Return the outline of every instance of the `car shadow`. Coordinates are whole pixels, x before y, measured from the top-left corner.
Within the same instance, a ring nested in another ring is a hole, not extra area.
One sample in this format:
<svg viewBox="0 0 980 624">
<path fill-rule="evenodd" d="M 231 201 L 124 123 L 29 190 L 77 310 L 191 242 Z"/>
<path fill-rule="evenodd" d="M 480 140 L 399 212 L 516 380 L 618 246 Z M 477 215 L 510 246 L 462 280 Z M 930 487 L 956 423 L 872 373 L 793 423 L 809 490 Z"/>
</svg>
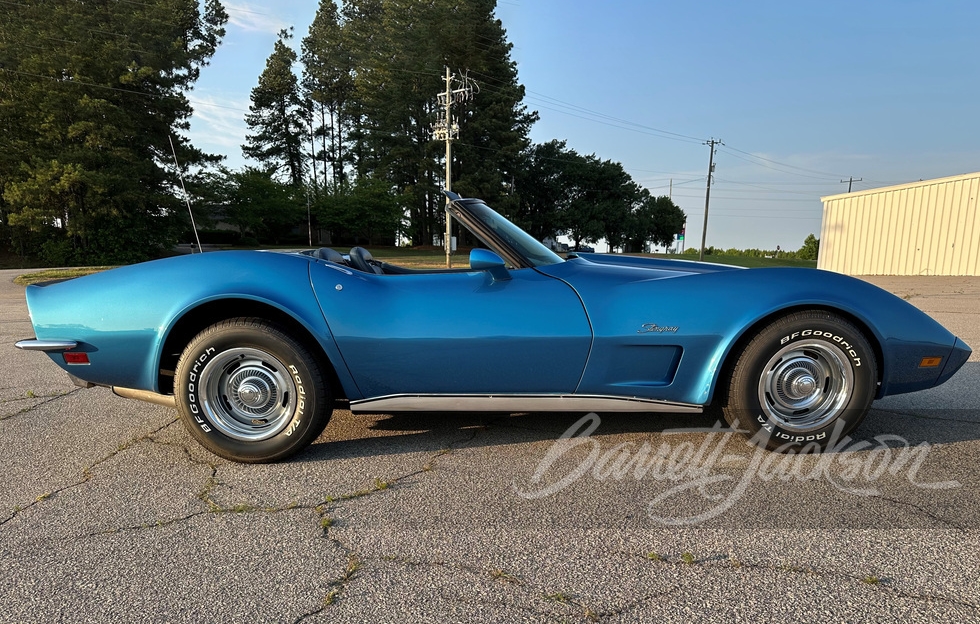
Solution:
<svg viewBox="0 0 980 624">
<path fill-rule="evenodd" d="M 325 436 L 292 461 L 299 462 L 417 453 L 438 453 L 450 448 L 498 447 L 556 441 L 571 434 L 568 429 L 585 416 L 583 412 L 565 413 L 526 413 L 415 412 L 383 415 L 344 415 L 345 426 L 361 418 L 376 419 L 366 429 L 374 435 L 347 439 L 323 439 L 335 435 Z M 942 402 L 919 398 L 906 407 L 880 406 L 876 403 L 860 426 L 850 434 L 848 444 L 836 444 L 835 453 L 868 452 L 883 445 L 902 446 L 949 444 L 980 439 L 980 408 L 980 398 L 958 396 L 948 409 L 927 407 Z M 732 432 L 716 407 L 710 407 L 702 414 L 645 413 L 611 413 L 599 415 L 599 423 L 592 436 L 605 446 L 611 447 L 621 440 L 602 443 L 604 439 L 619 436 L 635 436 L 638 443 L 646 441 L 654 446 L 686 440 L 698 445 L 714 432 Z M 958 384 L 968 392 L 980 393 L 980 363 L 968 363 L 957 375 L 963 375 Z M 754 449 L 741 435 L 732 435 L 729 444 L 733 452 L 750 454 Z"/>
</svg>

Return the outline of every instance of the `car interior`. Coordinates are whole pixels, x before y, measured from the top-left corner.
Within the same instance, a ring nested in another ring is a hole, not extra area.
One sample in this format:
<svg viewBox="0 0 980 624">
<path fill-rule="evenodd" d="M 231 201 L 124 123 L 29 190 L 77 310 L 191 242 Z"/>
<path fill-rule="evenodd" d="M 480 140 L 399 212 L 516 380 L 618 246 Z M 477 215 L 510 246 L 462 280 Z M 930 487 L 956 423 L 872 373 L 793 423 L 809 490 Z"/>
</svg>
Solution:
<svg viewBox="0 0 980 624">
<path fill-rule="evenodd" d="M 322 247 L 306 253 L 318 259 L 334 263 L 366 273 L 381 275 L 447 273 L 466 272 L 472 271 L 470 267 L 448 268 L 433 268 L 413 269 L 388 263 L 375 259 L 370 252 L 362 247 L 354 246 L 347 255 L 342 254 L 331 248 Z"/>
</svg>

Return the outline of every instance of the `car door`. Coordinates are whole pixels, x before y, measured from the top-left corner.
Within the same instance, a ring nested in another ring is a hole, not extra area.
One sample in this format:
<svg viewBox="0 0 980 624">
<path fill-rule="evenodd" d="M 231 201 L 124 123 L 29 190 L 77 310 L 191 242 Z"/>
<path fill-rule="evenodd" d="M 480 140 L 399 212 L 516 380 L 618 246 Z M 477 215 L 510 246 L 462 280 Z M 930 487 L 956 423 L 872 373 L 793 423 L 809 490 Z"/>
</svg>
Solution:
<svg viewBox="0 0 980 624">
<path fill-rule="evenodd" d="M 449 272 L 377 275 L 345 270 L 326 262 L 311 265 L 311 281 L 327 322 L 344 361 L 363 398 L 409 393 L 430 394 L 481 394 L 572 393 L 578 385 L 593 341 L 589 322 L 578 295 L 563 282 L 530 268 L 509 270 L 507 279 L 495 279 L 488 271 L 464 270 Z"/>
</svg>

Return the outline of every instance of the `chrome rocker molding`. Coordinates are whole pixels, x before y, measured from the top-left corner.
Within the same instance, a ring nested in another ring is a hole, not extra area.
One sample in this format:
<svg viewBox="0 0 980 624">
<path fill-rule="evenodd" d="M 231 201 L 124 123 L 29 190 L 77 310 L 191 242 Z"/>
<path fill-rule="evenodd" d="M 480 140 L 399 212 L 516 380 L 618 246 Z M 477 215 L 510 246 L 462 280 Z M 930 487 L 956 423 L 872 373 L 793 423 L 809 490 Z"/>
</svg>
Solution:
<svg viewBox="0 0 980 624">
<path fill-rule="evenodd" d="M 48 340 L 29 339 L 16 342 L 15 346 L 19 349 L 30 351 L 61 351 L 74 349 L 77 345 L 76 341 L 56 340 Z"/>
<path fill-rule="evenodd" d="M 176 400 L 174 395 L 166 395 L 155 393 L 150 391 L 112 386 L 111 389 L 114 394 L 123 398 L 132 399 L 155 404 L 165 407 L 176 409 Z"/>
<path fill-rule="evenodd" d="M 437 411 L 547 412 L 551 411 L 564 412 L 588 411 L 603 412 L 646 412 L 701 413 L 703 406 L 632 397 L 624 397 L 600 395 L 529 395 L 525 394 L 503 395 L 443 395 L 400 394 L 350 401 L 350 410 L 354 413 L 376 413 L 426 411 Z"/>
</svg>

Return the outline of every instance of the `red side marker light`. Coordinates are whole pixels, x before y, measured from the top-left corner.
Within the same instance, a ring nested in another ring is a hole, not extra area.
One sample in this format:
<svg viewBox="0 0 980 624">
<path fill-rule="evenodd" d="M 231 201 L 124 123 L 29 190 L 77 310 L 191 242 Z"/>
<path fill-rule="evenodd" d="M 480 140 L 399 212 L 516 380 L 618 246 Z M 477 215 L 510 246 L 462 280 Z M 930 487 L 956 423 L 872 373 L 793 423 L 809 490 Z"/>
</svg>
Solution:
<svg viewBox="0 0 980 624">
<path fill-rule="evenodd" d="M 931 368 L 938 367 L 942 361 L 942 357 L 925 357 L 920 361 L 919 368 Z"/>
<path fill-rule="evenodd" d="M 66 352 L 63 353 L 66 364 L 75 365 L 90 364 L 87 353 L 83 352 Z"/>
</svg>

